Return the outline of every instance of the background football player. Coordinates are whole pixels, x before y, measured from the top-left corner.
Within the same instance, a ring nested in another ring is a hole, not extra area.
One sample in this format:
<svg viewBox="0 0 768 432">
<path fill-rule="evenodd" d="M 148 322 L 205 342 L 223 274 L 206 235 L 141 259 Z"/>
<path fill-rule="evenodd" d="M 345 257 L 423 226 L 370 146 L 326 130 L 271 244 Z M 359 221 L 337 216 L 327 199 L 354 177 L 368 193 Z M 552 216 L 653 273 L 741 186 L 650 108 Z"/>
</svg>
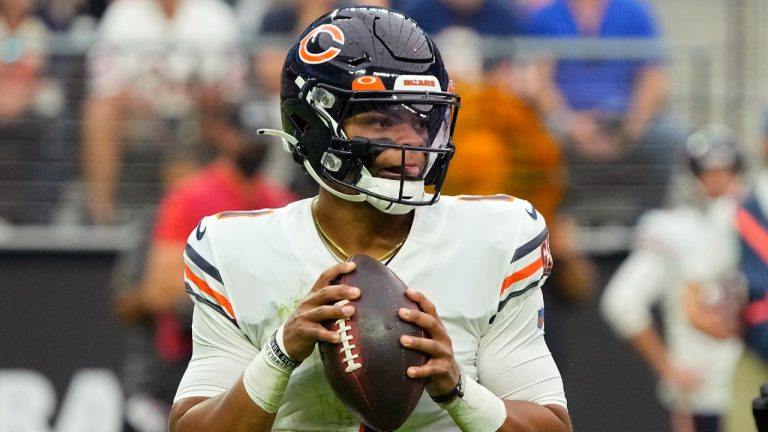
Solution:
<svg viewBox="0 0 768 432">
<path fill-rule="evenodd" d="M 671 209 L 653 210 L 645 214 L 638 224 L 636 246 L 610 279 L 601 300 L 602 311 L 609 324 L 635 348 L 659 377 L 659 397 L 671 412 L 674 431 L 720 431 L 721 417 L 728 408 L 730 400 L 730 381 L 742 348 L 738 316 L 746 295 L 743 279 L 735 270 L 735 239 L 729 222 L 733 218 L 740 193 L 740 174 L 743 164 L 739 140 L 733 130 L 724 125 L 710 124 L 699 129 L 686 140 L 685 153 L 689 168 L 696 181 L 688 202 Z M 659 302 L 665 330 L 664 341 L 655 329 L 652 307 Z"/>
</svg>

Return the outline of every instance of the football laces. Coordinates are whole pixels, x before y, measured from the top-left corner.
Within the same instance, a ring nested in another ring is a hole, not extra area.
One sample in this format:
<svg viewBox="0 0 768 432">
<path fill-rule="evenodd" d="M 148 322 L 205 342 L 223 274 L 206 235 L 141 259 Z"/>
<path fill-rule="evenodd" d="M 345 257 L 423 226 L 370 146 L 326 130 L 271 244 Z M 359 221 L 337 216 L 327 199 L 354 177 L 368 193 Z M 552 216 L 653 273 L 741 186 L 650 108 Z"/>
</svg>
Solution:
<svg viewBox="0 0 768 432">
<path fill-rule="evenodd" d="M 339 353 L 343 355 L 342 361 L 347 364 L 345 371 L 346 373 L 350 373 L 362 367 L 360 362 L 356 361 L 360 356 L 352 351 L 357 347 L 352 342 L 354 338 L 349 331 L 352 329 L 347 323 L 350 318 L 342 318 L 335 321 L 338 328 L 336 332 L 340 335 L 340 340 L 341 348 L 339 348 Z M 343 306 L 350 302 L 345 299 L 336 303 L 337 306 Z"/>
</svg>

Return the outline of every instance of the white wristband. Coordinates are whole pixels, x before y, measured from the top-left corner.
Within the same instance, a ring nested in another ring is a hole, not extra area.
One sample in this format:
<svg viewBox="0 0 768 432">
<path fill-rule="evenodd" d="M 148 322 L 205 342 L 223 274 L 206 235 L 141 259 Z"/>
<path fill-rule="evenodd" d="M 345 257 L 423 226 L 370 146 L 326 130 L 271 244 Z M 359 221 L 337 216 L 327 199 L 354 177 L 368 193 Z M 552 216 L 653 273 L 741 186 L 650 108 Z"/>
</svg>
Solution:
<svg viewBox="0 0 768 432">
<path fill-rule="evenodd" d="M 462 431 L 483 432 L 497 431 L 502 425 L 506 418 L 506 409 L 502 400 L 490 391 L 464 374 L 464 393 L 463 397 L 455 397 L 451 402 L 439 405 L 444 408 Z"/>
<path fill-rule="evenodd" d="M 243 375 L 243 384 L 247 394 L 257 405 L 269 413 L 277 412 L 292 372 L 301 363 L 291 359 L 285 354 L 282 342 L 282 327 L 266 341 L 262 349 L 246 368 Z"/>
</svg>

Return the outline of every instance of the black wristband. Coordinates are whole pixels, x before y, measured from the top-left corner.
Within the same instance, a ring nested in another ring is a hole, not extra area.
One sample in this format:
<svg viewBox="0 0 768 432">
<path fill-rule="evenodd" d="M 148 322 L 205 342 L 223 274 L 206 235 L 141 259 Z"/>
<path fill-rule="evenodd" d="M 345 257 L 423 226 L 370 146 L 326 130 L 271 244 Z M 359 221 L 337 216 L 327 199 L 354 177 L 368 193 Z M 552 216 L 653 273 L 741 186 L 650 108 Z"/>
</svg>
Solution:
<svg viewBox="0 0 768 432">
<path fill-rule="evenodd" d="M 285 370 L 292 370 L 298 367 L 301 363 L 301 361 L 296 361 L 283 352 L 276 340 L 276 332 L 271 335 L 271 336 L 266 349 L 266 354 L 273 363 Z"/>
<path fill-rule="evenodd" d="M 447 403 L 451 401 L 457 397 L 462 398 L 464 395 L 464 384 L 463 375 L 460 375 L 457 383 L 455 387 L 450 391 L 442 395 L 434 396 L 429 395 L 433 401 L 438 404 L 443 404 Z"/>
</svg>

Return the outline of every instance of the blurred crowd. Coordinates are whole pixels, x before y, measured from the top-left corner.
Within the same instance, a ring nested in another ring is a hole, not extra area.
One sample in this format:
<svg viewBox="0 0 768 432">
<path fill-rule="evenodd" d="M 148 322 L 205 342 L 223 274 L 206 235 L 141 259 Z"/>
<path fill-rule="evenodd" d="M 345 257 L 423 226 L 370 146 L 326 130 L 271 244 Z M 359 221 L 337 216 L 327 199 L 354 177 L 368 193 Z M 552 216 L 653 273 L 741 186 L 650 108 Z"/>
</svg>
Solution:
<svg viewBox="0 0 768 432">
<path fill-rule="evenodd" d="M 388 1 L 316 0 L 267 1 L 259 0 L 4 0 L 0 2 L 0 150 L 0 221 L 12 225 L 119 225 L 135 222 L 153 211 L 164 191 L 214 158 L 220 149 L 221 112 L 236 109 L 242 118 L 239 133 L 256 142 L 255 128 L 280 124 L 276 102 L 282 53 L 305 25 L 325 11 L 339 5 L 376 4 L 402 9 L 435 35 L 442 35 L 454 76 L 465 99 L 458 140 L 461 149 L 448 193 L 481 193 L 501 191 L 532 199 L 548 215 L 564 205 L 580 225 L 632 225 L 642 211 L 662 203 L 675 159 L 669 156 L 686 134 L 685 124 L 666 108 L 665 57 L 654 12 L 641 2 L 596 0 L 562 1 L 534 0 L 396 0 Z M 489 49 L 487 41 L 529 37 L 566 43 L 583 38 L 642 38 L 649 48 L 632 58 L 562 57 L 559 51 L 517 52 Z M 282 151 L 266 149 L 261 170 L 275 182 L 303 196 L 314 193 L 314 187 Z M 489 116 L 478 108 L 496 110 Z"/>
<path fill-rule="evenodd" d="M 558 351 L 558 339 L 574 335 L 558 325 L 558 315 L 597 296 L 597 268 L 576 242 L 577 227 L 638 226 L 638 241 L 624 267 L 609 284 L 602 305 L 607 321 L 645 357 L 664 383 L 664 400 L 672 413 L 675 432 L 713 430 L 728 410 L 730 376 L 741 354 L 739 313 L 707 314 L 727 296 L 730 305 L 762 300 L 768 277 L 757 265 L 768 262 L 765 243 L 750 244 L 751 237 L 766 235 L 763 213 L 756 222 L 740 213 L 742 244 L 755 255 L 741 293 L 732 293 L 739 258 L 723 258 L 703 272 L 679 246 L 696 243 L 702 253 L 721 237 L 699 238 L 718 223 L 712 201 L 728 197 L 734 208 L 759 211 L 761 200 L 748 171 L 745 144 L 728 139 L 742 164 L 707 167 L 728 170 L 727 185 L 713 192 L 701 185 L 704 168 L 688 169 L 698 146 L 714 145 L 716 138 L 687 138 L 697 127 L 669 108 L 668 55 L 655 11 L 642 0 L 0 0 L 0 222 L 9 225 L 136 225 L 145 239 L 122 258 L 114 276 L 117 315 L 134 329 L 129 337 L 133 355 L 126 361 L 127 386 L 138 414 L 166 409 L 155 404 L 172 396 L 190 349 L 184 289 L 179 287 L 182 247 L 200 217 L 220 211 L 278 206 L 316 193 L 316 186 L 278 145 L 255 134 L 258 128 L 279 126 L 279 80 L 285 50 L 314 18 L 339 5 L 374 4 L 402 10 L 435 36 L 463 101 L 455 136 L 457 151 L 443 192 L 449 194 L 510 194 L 530 200 L 548 220 L 556 271 L 547 284 L 547 337 L 558 362 L 566 361 Z M 702 339 L 700 346 L 666 346 L 652 330 L 649 310 L 657 300 L 668 309 L 685 305 L 692 315 L 672 314 L 673 338 Z M 579 40 L 609 40 L 617 38 L 643 42 L 635 54 L 616 58 L 580 48 Z M 685 368 L 700 367 L 689 355 L 710 349 L 723 351 L 714 384 Z M 529 37 L 551 42 L 532 51 L 492 50 L 489 41 L 503 41 Z M 691 391 L 703 380 L 720 393 L 701 402 Z M 134 430 L 153 430 L 153 416 L 135 415 Z M 764 306 L 759 306 L 750 329 L 768 321 Z M 749 333 L 751 346 L 766 345 L 765 336 Z M 761 365 L 746 379 L 767 378 Z M 646 213 L 667 205 L 670 213 Z"/>
</svg>

